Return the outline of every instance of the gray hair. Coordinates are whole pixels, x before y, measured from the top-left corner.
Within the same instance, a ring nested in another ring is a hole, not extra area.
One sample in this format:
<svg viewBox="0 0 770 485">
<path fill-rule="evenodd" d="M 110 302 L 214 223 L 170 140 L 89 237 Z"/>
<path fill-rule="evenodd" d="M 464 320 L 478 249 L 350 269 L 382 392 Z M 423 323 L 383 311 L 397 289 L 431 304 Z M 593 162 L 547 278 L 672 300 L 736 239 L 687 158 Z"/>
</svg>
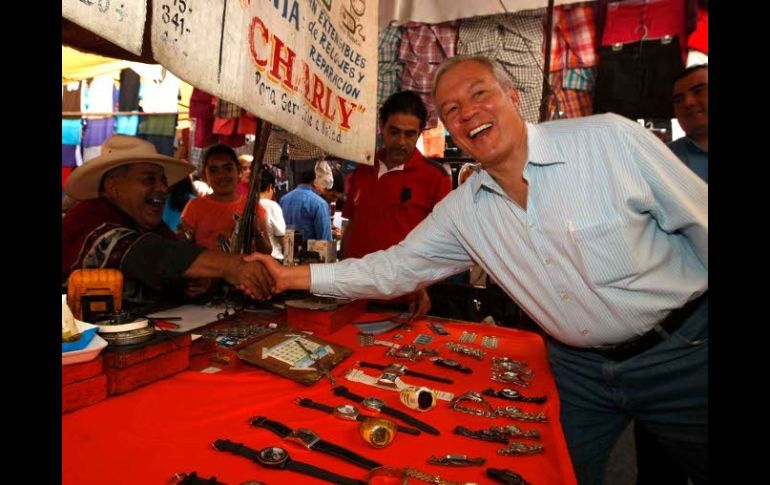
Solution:
<svg viewBox="0 0 770 485">
<path fill-rule="evenodd" d="M 126 175 L 130 168 L 130 164 L 124 164 L 109 170 L 103 175 L 100 181 L 98 191 L 100 196 L 106 195 L 104 193 L 105 182 L 108 180 L 122 177 Z"/>
<path fill-rule="evenodd" d="M 441 77 L 448 71 L 460 63 L 473 61 L 483 65 L 490 69 L 498 83 L 504 90 L 515 86 L 512 80 L 501 64 L 497 60 L 481 55 L 459 55 L 445 59 L 439 67 L 434 78 L 432 93 L 432 98 L 435 105 L 436 90 Z"/>
</svg>

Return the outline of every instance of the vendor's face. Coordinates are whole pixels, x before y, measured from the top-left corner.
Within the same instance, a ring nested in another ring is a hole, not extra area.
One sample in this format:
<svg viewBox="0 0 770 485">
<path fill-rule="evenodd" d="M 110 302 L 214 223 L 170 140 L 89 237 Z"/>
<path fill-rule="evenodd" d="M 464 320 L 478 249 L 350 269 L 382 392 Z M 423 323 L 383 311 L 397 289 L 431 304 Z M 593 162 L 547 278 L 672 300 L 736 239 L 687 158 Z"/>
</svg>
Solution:
<svg viewBox="0 0 770 485">
<path fill-rule="evenodd" d="M 466 61 L 457 64 L 443 74 L 436 89 L 435 103 L 444 125 L 450 133 L 455 144 L 488 169 L 510 156 L 519 142 L 517 134 L 521 132 L 524 123 L 518 111 L 519 98 L 515 88 L 503 88 L 489 67 L 476 61 Z"/>
<path fill-rule="evenodd" d="M 240 177 L 239 172 L 239 164 L 231 158 L 226 155 L 212 155 L 206 163 L 205 174 L 206 180 L 216 195 L 223 196 L 229 196 L 235 194 Z"/>
<path fill-rule="evenodd" d="M 420 121 L 418 117 L 410 114 L 402 113 L 392 113 L 385 121 L 381 127 L 382 142 L 385 160 L 384 161 L 389 168 L 403 164 L 411 157 L 416 147 L 417 141 L 421 133 L 420 128 Z"/>
<path fill-rule="evenodd" d="M 697 138 L 708 134 L 708 69 L 698 69 L 676 82 L 674 86 L 672 99 L 676 117 L 684 132 L 691 138 Z"/>
<path fill-rule="evenodd" d="M 132 218 L 140 229 L 151 230 L 162 223 L 162 215 L 164 203 L 167 195 L 167 183 L 163 168 L 151 163 L 139 163 L 130 165 L 128 170 L 123 176 L 110 179 L 105 181 L 105 191 L 110 199 L 123 211 Z"/>
</svg>

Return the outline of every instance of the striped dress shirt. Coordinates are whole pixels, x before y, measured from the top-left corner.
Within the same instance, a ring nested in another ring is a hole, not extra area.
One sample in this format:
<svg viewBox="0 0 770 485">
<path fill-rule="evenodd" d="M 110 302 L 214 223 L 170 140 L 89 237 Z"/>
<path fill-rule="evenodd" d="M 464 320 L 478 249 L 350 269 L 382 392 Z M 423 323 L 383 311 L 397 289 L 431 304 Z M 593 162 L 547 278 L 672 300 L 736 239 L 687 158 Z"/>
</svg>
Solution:
<svg viewBox="0 0 770 485">
<path fill-rule="evenodd" d="M 708 289 L 708 248 L 707 185 L 681 163 L 661 141 L 638 124 L 614 114 L 606 114 L 528 126 L 528 160 L 523 174 L 529 185 L 526 211 L 513 202 L 485 170 L 475 174 L 438 204 L 431 214 L 399 244 L 359 259 L 327 265 L 311 265 L 312 293 L 350 297 L 390 297 L 406 293 L 465 270 L 475 261 L 551 336 L 571 346 L 588 347 L 619 343 L 643 334 L 673 311 Z"/>
</svg>

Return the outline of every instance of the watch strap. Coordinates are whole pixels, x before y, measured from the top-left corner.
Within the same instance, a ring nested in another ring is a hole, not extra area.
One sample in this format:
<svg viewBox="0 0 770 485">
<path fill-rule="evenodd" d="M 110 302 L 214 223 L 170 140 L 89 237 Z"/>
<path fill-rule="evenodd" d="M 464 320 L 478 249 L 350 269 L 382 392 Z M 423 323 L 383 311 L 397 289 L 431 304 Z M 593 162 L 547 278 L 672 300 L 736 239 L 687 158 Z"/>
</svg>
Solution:
<svg viewBox="0 0 770 485">
<path fill-rule="evenodd" d="M 300 462 L 291 460 L 286 466 L 286 469 L 312 476 L 316 478 L 336 484 L 347 485 L 366 485 L 366 482 L 359 480 L 339 475 L 307 463 Z"/>
<path fill-rule="evenodd" d="M 473 372 L 471 368 L 462 366 L 463 365 L 455 366 L 446 363 L 444 360 L 439 358 L 433 361 L 434 364 L 448 369 L 453 370 L 467 374 L 471 374 Z"/>
<path fill-rule="evenodd" d="M 435 428 L 417 419 L 402 411 L 391 408 L 387 406 L 383 406 L 380 412 L 396 417 L 420 430 L 433 435 L 440 435 L 440 432 Z M 333 389 L 333 393 L 338 396 L 342 396 L 360 403 L 365 399 L 363 397 L 351 392 L 344 386 L 338 386 Z"/>
<path fill-rule="evenodd" d="M 454 381 L 450 379 L 442 377 L 411 370 L 412 369 L 404 368 L 403 373 L 410 376 L 418 377 L 429 380 L 453 385 Z M 384 370 L 389 366 L 381 364 L 372 363 L 364 361 L 360 361 L 356 364 L 361 367 L 375 368 L 376 369 Z"/>
<path fill-rule="evenodd" d="M 259 452 L 240 443 L 236 443 L 227 439 L 217 439 L 213 444 L 214 448 L 220 451 L 227 451 L 251 460 L 259 464 L 262 463 L 258 460 Z"/>
<path fill-rule="evenodd" d="M 397 431 L 417 436 L 421 434 L 421 431 L 418 429 L 410 427 L 397 424 Z"/>
<path fill-rule="evenodd" d="M 312 400 L 308 398 L 301 398 L 295 401 L 300 407 L 306 407 L 318 410 L 329 414 L 333 414 L 335 409 L 334 407 L 323 404 Z"/>
<path fill-rule="evenodd" d="M 254 417 L 250 422 L 252 426 L 264 428 L 269 430 L 277 435 L 282 438 L 284 438 L 290 434 L 293 430 L 279 422 L 271 420 L 263 416 Z"/>
<path fill-rule="evenodd" d="M 313 445 L 312 449 L 317 450 L 342 459 L 368 470 L 382 466 L 383 465 L 379 463 L 366 458 L 350 450 L 348 450 L 338 445 L 322 440 L 320 440 Z"/>
</svg>

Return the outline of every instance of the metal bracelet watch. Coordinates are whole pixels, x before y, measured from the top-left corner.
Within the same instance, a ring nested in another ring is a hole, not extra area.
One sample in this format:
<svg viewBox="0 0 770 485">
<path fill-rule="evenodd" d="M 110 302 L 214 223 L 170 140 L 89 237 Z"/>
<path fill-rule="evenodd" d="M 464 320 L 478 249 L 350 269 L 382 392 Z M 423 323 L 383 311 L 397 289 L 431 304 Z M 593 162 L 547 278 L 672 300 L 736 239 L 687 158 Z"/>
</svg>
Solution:
<svg viewBox="0 0 770 485">
<path fill-rule="evenodd" d="M 426 387 L 422 387 L 410 386 L 400 391 L 400 401 L 406 406 L 411 409 L 423 412 L 430 410 L 437 404 L 437 399 L 436 392 Z"/>
<path fill-rule="evenodd" d="M 471 368 L 462 366 L 461 362 L 451 359 L 443 359 L 438 357 L 431 359 L 434 364 L 435 365 L 458 371 L 466 374 L 470 374 L 473 372 Z"/>
<path fill-rule="evenodd" d="M 444 466 L 481 466 L 486 463 L 486 459 L 483 457 L 470 458 L 466 455 L 456 454 L 449 454 L 442 457 L 431 456 L 428 460 L 429 464 Z"/>
<path fill-rule="evenodd" d="M 454 398 L 450 403 L 450 408 L 467 414 L 471 414 L 491 418 L 502 416 L 529 422 L 546 422 L 548 417 L 543 413 L 528 413 L 514 406 L 494 407 L 482 397 L 479 392 L 471 391 Z M 482 408 L 470 408 L 459 404 L 466 401 L 480 405 Z"/>
<path fill-rule="evenodd" d="M 314 401 L 308 398 L 298 398 L 294 401 L 300 406 L 315 409 L 327 413 L 344 420 L 357 421 L 362 422 L 371 418 L 360 413 L 359 409 L 351 404 L 345 404 L 334 407 Z M 420 434 L 420 430 L 395 423 L 398 431 L 416 436 Z"/>
<path fill-rule="evenodd" d="M 488 396 L 515 401 L 524 402 L 530 402 L 540 404 L 546 402 L 548 396 L 533 396 L 531 397 L 525 396 L 513 389 L 507 388 L 496 390 L 492 388 L 489 388 L 482 391 L 482 394 Z"/>
<path fill-rule="evenodd" d="M 214 448 L 220 451 L 227 451 L 246 458 L 268 468 L 289 470 L 309 475 L 322 480 L 337 484 L 346 485 L 366 485 L 366 482 L 337 474 L 320 468 L 310 464 L 293 460 L 285 449 L 274 446 L 267 447 L 258 451 L 248 447 L 240 443 L 236 443 L 226 439 L 217 439 L 213 444 Z"/>
<path fill-rule="evenodd" d="M 359 403 L 366 408 L 377 412 L 381 412 L 395 417 L 427 433 L 435 435 L 441 434 L 437 429 L 418 419 L 413 417 L 406 413 L 389 407 L 385 402 L 380 399 L 374 398 L 365 398 L 349 391 L 347 387 L 343 386 L 338 386 L 333 389 L 333 393 L 338 396 L 342 396 Z"/>
<path fill-rule="evenodd" d="M 488 468 L 486 471 L 488 477 L 500 483 L 507 485 L 531 485 L 519 474 L 507 469 Z"/>
<path fill-rule="evenodd" d="M 260 416 L 249 421 L 253 426 L 268 429 L 283 439 L 297 443 L 311 450 L 316 450 L 345 460 L 353 464 L 368 470 L 381 466 L 381 464 L 366 458 L 352 451 L 335 444 L 322 440 L 318 435 L 311 430 L 303 428 L 299 428 L 294 430 L 276 421 Z"/>
<path fill-rule="evenodd" d="M 411 370 L 404 365 L 396 363 L 392 363 L 387 365 L 373 363 L 362 361 L 360 361 L 356 364 L 361 367 L 365 367 L 383 370 L 383 374 L 391 373 L 399 376 L 404 375 L 418 377 L 429 380 L 442 383 L 453 384 L 453 380 L 439 376 L 424 373 Z"/>
</svg>

